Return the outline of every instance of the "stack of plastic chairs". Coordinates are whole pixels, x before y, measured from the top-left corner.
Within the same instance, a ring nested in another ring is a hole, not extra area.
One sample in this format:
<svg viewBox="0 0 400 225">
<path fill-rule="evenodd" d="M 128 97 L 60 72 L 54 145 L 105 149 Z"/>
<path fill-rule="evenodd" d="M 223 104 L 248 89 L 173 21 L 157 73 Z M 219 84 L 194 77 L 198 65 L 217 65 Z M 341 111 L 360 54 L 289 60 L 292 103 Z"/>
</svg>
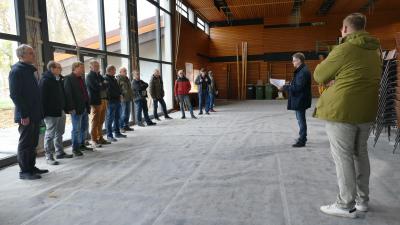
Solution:
<svg viewBox="0 0 400 225">
<path fill-rule="evenodd" d="M 391 129 L 398 127 L 397 121 L 396 105 L 396 95 L 400 103 L 400 93 L 396 94 L 396 85 L 400 87 L 400 79 L 397 79 L 397 50 L 383 52 L 383 74 L 382 74 L 379 92 L 378 110 L 376 120 L 372 130 L 373 130 L 375 136 L 374 141 L 374 146 L 375 146 L 383 130 L 387 129 L 388 136 L 389 142 L 391 135 Z M 399 129 L 397 129 L 395 149 L 400 141 L 400 133 Z M 398 107 L 400 107 L 400 104 L 397 103 Z"/>
</svg>

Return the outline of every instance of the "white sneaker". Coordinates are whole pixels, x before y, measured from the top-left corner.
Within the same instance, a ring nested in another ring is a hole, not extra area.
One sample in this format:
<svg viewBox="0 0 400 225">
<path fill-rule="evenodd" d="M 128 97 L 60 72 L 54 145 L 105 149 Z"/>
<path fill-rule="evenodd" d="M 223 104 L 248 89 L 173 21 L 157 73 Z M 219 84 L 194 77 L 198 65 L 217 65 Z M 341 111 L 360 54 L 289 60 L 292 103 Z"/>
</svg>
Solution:
<svg viewBox="0 0 400 225">
<path fill-rule="evenodd" d="M 321 206 L 320 209 L 323 213 L 330 215 L 343 217 L 350 218 L 355 218 L 357 217 L 356 210 L 355 208 L 350 210 L 346 209 L 342 209 L 336 206 L 338 205 L 335 204 L 331 204 L 333 205 L 329 205 Z"/>
<path fill-rule="evenodd" d="M 364 202 L 362 203 L 356 203 L 356 206 L 355 206 L 358 211 L 363 212 L 367 212 L 368 210 L 368 202 Z"/>
<path fill-rule="evenodd" d="M 90 144 L 91 148 L 98 148 L 102 147 L 102 145 L 93 141 L 92 140 Z"/>
</svg>

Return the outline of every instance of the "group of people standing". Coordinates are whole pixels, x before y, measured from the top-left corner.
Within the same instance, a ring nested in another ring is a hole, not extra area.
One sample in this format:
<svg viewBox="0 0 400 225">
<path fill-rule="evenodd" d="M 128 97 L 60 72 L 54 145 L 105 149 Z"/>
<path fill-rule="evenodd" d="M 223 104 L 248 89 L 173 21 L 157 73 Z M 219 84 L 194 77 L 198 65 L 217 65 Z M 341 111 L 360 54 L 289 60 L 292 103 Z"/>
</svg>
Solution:
<svg viewBox="0 0 400 225">
<path fill-rule="evenodd" d="M 203 115 L 203 107 L 205 110 L 205 112 L 208 116 L 211 112 L 215 112 L 214 107 L 215 98 L 218 94 L 218 92 L 212 71 L 207 71 L 206 69 L 202 68 L 199 75 L 196 78 L 194 83 L 198 86 L 199 111 L 199 115 Z M 180 107 L 182 115 L 182 119 L 186 119 L 185 112 L 185 105 L 187 106 L 193 119 L 197 119 L 193 112 L 193 108 L 190 99 L 189 93 L 191 89 L 191 84 L 188 78 L 187 79 L 183 70 L 179 70 L 177 74 L 177 80 L 175 81 L 174 90 L 176 101 L 179 102 Z"/>
<path fill-rule="evenodd" d="M 19 124 L 20 139 L 19 140 L 17 157 L 21 170 L 19 175 L 21 179 L 27 179 L 32 180 L 41 178 L 40 174 L 50 172 L 36 167 L 36 148 L 39 138 L 39 129 L 43 119 L 46 127 L 44 145 L 46 162 L 51 165 L 59 165 L 57 159 L 70 158 L 83 155 L 83 151 L 89 151 L 117 141 L 117 138 L 126 138 L 125 132 L 134 130 L 130 126 L 129 121 L 131 110 L 131 102 L 134 102 L 136 110 L 136 121 L 139 126 L 144 126 L 142 119 L 142 112 L 148 126 L 157 125 L 149 118 L 147 106 L 147 89 L 150 85 L 150 93 L 154 104 L 154 119 L 160 120 L 157 111 L 158 102 L 162 107 L 165 119 L 172 119 L 168 114 L 164 97 L 164 89 L 160 71 L 155 69 L 149 85 L 140 79 L 140 71 L 134 71 L 134 78 L 131 82 L 127 74 L 127 69 L 123 67 L 119 69 L 119 73 L 114 65 L 107 66 L 105 75 L 100 75 L 100 64 L 97 60 L 90 61 L 90 72 L 85 77 L 85 68 L 83 62 L 73 62 L 71 68 L 71 73 L 65 77 L 61 75 L 62 69 L 61 64 L 51 60 L 47 65 L 47 71 L 42 74 L 40 81 L 36 78 L 37 70 L 33 65 L 35 58 L 35 54 L 31 46 L 23 44 L 17 48 L 16 52 L 19 60 L 12 68 L 9 76 L 10 96 L 15 105 L 15 122 Z M 71 137 L 73 154 L 69 154 L 64 151 L 63 140 L 63 135 L 65 131 L 66 114 L 70 114 L 72 125 Z M 91 114 L 91 127 L 89 136 L 89 114 Z M 103 137 L 103 126 L 105 122 L 106 138 Z M 87 140 L 91 138 L 91 143 Z"/>
<path fill-rule="evenodd" d="M 150 80 L 149 84 L 141 80 L 139 71 L 134 71 L 132 82 L 128 76 L 127 69 L 123 67 L 118 69 L 113 65 L 108 65 L 104 77 L 100 72 L 100 64 L 95 59 L 89 62 L 90 70 L 85 76 L 85 68 L 82 62 L 73 62 L 71 68 L 71 73 L 65 76 L 61 75 L 62 69 L 60 63 L 51 60 L 47 65 L 47 71 L 43 73 L 39 81 L 36 77 L 37 70 L 33 65 L 36 56 L 31 46 L 23 44 L 17 48 L 16 52 L 19 60 L 12 68 L 9 76 L 10 96 L 15 105 L 15 122 L 19 124 L 20 140 L 19 140 L 17 157 L 21 169 L 20 178 L 32 180 L 41 178 L 40 174 L 47 173 L 49 170 L 41 170 L 35 166 L 36 152 L 35 148 L 38 144 L 39 130 L 42 120 L 44 121 L 46 128 L 44 140 L 44 146 L 46 161 L 49 165 L 59 165 L 58 159 L 70 158 L 83 155 L 83 151 L 90 151 L 115 142 L 120 138 L 126 138 L 125 132 L 133 131 L 129 123 L 131 112 L 131 101 L 135 106 L 136 125 L 143 127 L 156 125 L 150 118 L 148 111 L 148 90 L 153 102 L 153 112 L 155 120 L 161 121 L 157 111 L 160 103 L 163 112 L 164 118 L 168 120 L 172 119 L 168 114 L 166 103 L 164 99 L 165 94 L 163 80 L 159 70 L 155 69 Z M 212 74 L 203 68 L 195 83 L 199 86 L 199 97 L 200 115 L 204 105 L 206 114 L 213 111 L 214 99 L 217 92 Z M 174 88 L 176 98 L 180 105 L 182 113 L 182 119 L 185 119 L 185 105 L 190 111 L 191 117 L 195 118 L 189 96 L 191 84 L 180 69 Z M 70 114 L 72 125 L 71 139 L 72 143 L 72 154 L 65 153 L 63 143 L 63 135 L 65 131 L 66 114 Z M 103 137 L 103 124 L 106 128 L 106 138 Z M 91 113 L 91 121 L 88 120 Z M 89 121 L 91 124 L 89 133 Z"/>
</svg>

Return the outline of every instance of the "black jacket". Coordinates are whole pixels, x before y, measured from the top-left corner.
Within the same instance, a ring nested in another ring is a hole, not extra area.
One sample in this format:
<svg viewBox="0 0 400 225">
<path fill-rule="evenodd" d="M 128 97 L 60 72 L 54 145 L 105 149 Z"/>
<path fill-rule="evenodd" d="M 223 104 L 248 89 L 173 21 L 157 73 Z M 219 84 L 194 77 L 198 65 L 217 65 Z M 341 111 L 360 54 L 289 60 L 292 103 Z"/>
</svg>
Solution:
<svg viewBox="0 0 400 225">
<path fill-rule="evenodd" d="M 10 97 L 14 103 L 15 107 L 14 115 L 14 119 L 16 123 L 20 123 L 21 118 L 28 118 L 34 122 L 38 122 L 43 119 L 39 87 L 36 77 L 34 75 L 36 68 L 33 66 L 22 62 L 18 62 L 12 66 L 12 68 L 9 74 L 9 83 Z"/>
<path fill-rule="evenodd" d="M 149 85 L 145 82 L 143 80 L 139 80 L 133 79 L 132 83 L 132 87 L 134 95 L 134 101 L 137 101 L 148 98 L 147 97 L 147 89 Z"/>
<path fill-rule="evenodd" d="M 107 75 L 106 74 L 105 79 L 108 83 L 107 95 L 110 102 L 120 102 L 121 98 L 122 92 L 119 85 L 117 79 L 116 80 L 115 76 Z"/>
<path fill-rule="evenodd" d="M 195 84 L 198 85 L 198 93 L 201 94 L 204 92 L 204 93 L 208 93 L 209 91 L 209 87 L 211 83 L 211 80 L 207 74 L 203 77 L 202 77 L 200 73 L 196 78 L 195 80 Z"/>
<path fill-rule="evenodd" d="M 86 84 L 89 97 L 89 104 L 92 105 L 100 105 L 101 103 L 101 98 L 100 93 L 101 91 L 105 91 L 107 89 L 107 85 L 104 82 L 104 78 L 99 74 L 101 73 L 96 73 L 93 71 L 91 71 L 87 74 L 86 79 Z"/>
<path fill-rule="evenodd" d="M 52 117 L 61 117 L 62 112 L 65 108 L 65 99 L 63 83 L 63 78 L 60 74 L 60 78 L 58 81 L 56 78 L 50 71 L 43 72 L 43 74 L 39 84 L 40 91 L 41 95 L 43 112 L 45 117 L 49 116 Z"/>
<path fill-rule="evenodd" d="M 66 100 L 66 106 L 65 108 L 67 112 L 69 112 L 73 110 L 75 110 L 78 115 L 82 114 L 85 110 L 85 108 L 89 114 L 90 108 L 88 102 L 85 101 L 84 93 L 82 92 L 78 78 L 72 73 L 71 74 L 66 76 L 64 79 L 64 88 Z M 86 86 L 84 89 L 85 93 L 86 91 Z"/>
<path fill-rule="evenodd" d="M 294 71 L 294 75 L 293 79 L 289 85 L 284 85 L 284 90 L 288 92 L 289 96 L 288 99 L 288 103 L 287 110 L 303 110 L 307 109 L 311 107 L 312 96 L 311 91 L 311 74 L 306 65 L 302 64 L 301 66 Z"/>
</svg>

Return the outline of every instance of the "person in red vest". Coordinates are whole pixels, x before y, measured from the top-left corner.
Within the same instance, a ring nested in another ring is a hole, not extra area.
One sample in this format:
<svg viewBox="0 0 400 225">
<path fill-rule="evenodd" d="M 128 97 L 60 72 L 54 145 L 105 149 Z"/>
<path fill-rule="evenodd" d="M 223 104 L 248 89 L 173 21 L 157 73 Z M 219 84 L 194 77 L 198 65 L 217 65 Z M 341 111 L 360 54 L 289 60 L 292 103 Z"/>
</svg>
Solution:
<svg viewBox="0 0 400 225">
<path fill-rule="evenodd" d="M 182 117 L 180 118 L 184 119 L 186 118 L 185 114 L 184 103 L 189 108 L 191 116 L 191 118 L 196 119 L 198 119 L 194 116 L 193 109 L 193 108 L 191 104 L 189 96 L 189 92 L 191 89 L 191 85 L 189 81 L 186 77 L 183 71 L 184 70 L 179 70 L 177 76 L 178 74 L 178 77 L 175 82 L 174 89 L 175 97 L 177 102 L 179 102 L 180 108 L 182 113 Z"/>
</svg>

